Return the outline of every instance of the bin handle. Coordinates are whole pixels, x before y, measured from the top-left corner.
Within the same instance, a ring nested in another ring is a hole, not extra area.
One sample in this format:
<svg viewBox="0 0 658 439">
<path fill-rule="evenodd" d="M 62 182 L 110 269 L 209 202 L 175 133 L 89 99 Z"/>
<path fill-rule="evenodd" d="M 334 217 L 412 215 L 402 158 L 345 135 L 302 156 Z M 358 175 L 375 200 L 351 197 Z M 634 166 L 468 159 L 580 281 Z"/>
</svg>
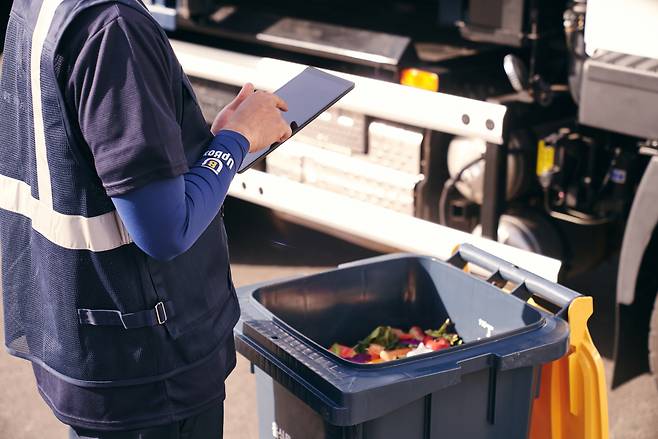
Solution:
<svg viewBox="0 0 658 439">
<path fill-rule="evenodd" d="M 545 279 L 469 244 L 465 244 L 459 246 L 453 255 L 448 259 L 449 263 L 463 269 L 467 263 L 471 263 L 493 273 L 489 281 L 501 280 L 514 282 L 517 286 L 512 294 L 524 300 L 528 299 L 532 296 L 536 296 L 560 308 L 558 315 L 563 315 L 568 309 L 570 303 L 576 298 L 582 295 L 568 288 Z"/>
</svg>

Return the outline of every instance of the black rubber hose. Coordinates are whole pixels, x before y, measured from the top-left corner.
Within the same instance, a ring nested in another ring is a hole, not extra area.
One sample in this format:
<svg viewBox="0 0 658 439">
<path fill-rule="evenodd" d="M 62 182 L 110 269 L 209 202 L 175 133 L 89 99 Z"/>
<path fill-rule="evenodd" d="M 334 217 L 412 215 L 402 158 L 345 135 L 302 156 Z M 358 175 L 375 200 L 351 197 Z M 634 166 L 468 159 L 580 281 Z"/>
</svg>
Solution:
<svg viewBox="0 0 658 439">
<path fill-rule="evenodd" d="M 479 157 L 469 162 L 461 168 L 454 178 L 450 178 L 445 182 L 443 187 L 441 193 L 439 201 L 439 223 L 442 225 L 447 225 L 447 199 L 450 192 L 461 179 L 463 175 L 468 169 L 477 164 L 484 159 L 484 154 Z"/>
</svg>

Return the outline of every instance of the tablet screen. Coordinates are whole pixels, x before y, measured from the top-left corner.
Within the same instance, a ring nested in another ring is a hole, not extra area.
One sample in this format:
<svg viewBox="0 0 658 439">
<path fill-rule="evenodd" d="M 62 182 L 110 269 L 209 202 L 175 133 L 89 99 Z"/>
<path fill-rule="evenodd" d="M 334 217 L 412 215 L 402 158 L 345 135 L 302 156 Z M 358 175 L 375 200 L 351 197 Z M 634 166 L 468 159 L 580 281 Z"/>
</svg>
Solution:
<svg viewBox="0 0 658 439">
<path fill-rule="evenodd" d="M 283 117 L 293 128 L 293 135 L 300 130 L 336 102 L 354 87 L 354 83 L 311 67 L 308 67 L 274 93 L 286 101 L 288 105 L 288 112 L 282 112 Z M 248 153 L 243 162 L 238 172 L 243 172 L 281 144 L 276 143 L 271 146 L 255 153 Z"/>
</svg>

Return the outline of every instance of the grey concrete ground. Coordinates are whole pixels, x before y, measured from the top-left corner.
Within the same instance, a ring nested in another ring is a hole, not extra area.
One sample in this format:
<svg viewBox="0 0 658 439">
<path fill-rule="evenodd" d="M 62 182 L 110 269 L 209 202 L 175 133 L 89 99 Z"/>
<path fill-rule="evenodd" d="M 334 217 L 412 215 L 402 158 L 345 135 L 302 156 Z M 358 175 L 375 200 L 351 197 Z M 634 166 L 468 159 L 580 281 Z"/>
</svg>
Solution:
<svg viewBox="0 0 658 439">
<path fill-rule="evenodd" d="M 309 273 L 343 262 L 369 256 L 370 252 L 323 235 L 292 226 L 283 222 L 271 221 L 263 210 L 232 203 L 226 211 L 229 218 L 228 231 L 230 236 L 234 279 L 238 285 L 300 273 Z M 66 439 L 66 428 L 55 419 L 36 393 L 29 364 L 0 352 L 0 439 Z M 658 393 L 651 377 L 644 374 L 609 393 L 611 437 L 615 439 L 658 439 Z M 247 362 L 239 357 L 237 368 L 227 381 L 227 392 L 225 438 L 230 439 L 257 439 L 257 423 L 255 383 Z M 611 371 L 610 362 L 606 360 L 606 368 L 609 376 Z M 265 220 L 253 220 L 254 216 Z"/>
</svg>

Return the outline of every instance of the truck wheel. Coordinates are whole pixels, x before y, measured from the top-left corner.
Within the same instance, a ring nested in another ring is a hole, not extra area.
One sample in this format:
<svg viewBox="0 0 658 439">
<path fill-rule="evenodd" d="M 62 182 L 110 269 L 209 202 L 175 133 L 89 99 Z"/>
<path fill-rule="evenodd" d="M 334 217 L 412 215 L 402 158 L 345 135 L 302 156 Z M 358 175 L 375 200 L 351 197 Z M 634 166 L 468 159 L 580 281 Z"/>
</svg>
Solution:
<svg viewBox="0 0 658 439">
<path fill-rule="evenodd" d="M 650 325 L 649 342 L 649 362 L 656 386 L 658 387 L 658 295 L 657 295 L 652 314 L 651 319 Z"/>
</svg>

